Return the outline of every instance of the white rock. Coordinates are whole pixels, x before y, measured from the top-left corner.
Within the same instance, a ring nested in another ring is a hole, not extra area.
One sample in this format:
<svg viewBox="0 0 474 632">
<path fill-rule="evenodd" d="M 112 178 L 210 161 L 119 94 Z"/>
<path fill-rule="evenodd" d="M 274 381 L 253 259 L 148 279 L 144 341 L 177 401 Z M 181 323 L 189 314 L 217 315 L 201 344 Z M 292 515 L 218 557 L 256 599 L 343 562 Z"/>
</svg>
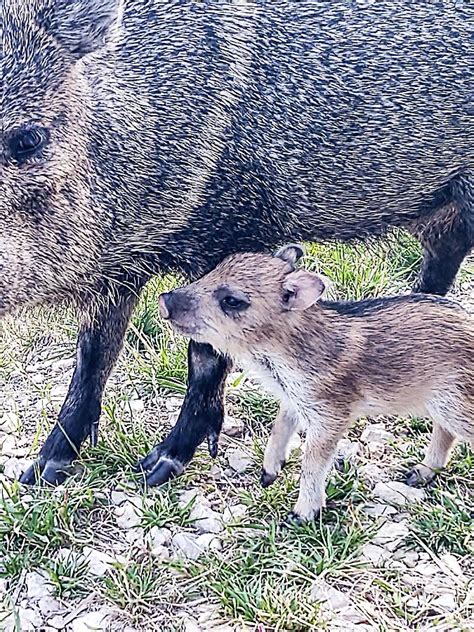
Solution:
<svg viewBox="0 0 474 632">
<path fill-rule="evenodd" d="M 344 438 L 338 441 L 337 448 L 337 454 L 345 459 L 353 459 L 355 455 L 359 452 L 360 448 L 360 443 L 356 441 L 354 442 L 346 438 Z"/>
<path fill-rule="evenodd" d="M 224 523 L 237 522 L 244 518 L 248 512 L 248 507 L 243 504 L 238 504 L 228 507 L 226 507 L 223 514 L 223 519 L 222 517 Z"/>
<path fill-rule="evenodd" d="M 202 632 L 203 629 L 199 626 L 195 620 L 190 618 L 187 618 L 183 620 L 184 632 Z"/>
<path fill-rule="evenodd" d="M 409 596 L 404 602 L 406 607 L 412 610 L 416 610 L 420 607 L 421 603 L 420 598 L 417 596 L 411 597 L 413 596 Z"/>
<path fill-rule="evenodd" d="M 221 541 L 212 533 L 207 533 L 202 535 L 201 535 L 196 539 L 196 543 L 203 551 L 210 550 L 216 551 L 221 550 L 222 546 Z"/>
<path fill-rule="evenodd" d="M 386 431 L 384 424 L 380 423 L 373 424 L 368 424 L 364 429 L 361 435 L 361 441 L 365 443 L 386 443 L 395 441 L 395 436 L 390 432 Z"/>
<path fill-rule="evenodd" d="M 252 462 L 252 458 L 245 452 L 239 448 L 232 449 L 234 450 L 229 450 L 227 454 L 230 467 L 237 473 L 243 473 L 251 466 Z"/>
<path fill-rule="evenodd" d="M 83 547 L 83 555 L 89 566 L 90 573 L 97 577 L 101 577 L 105 575 L 115 561 L 115 559 L 106 553 L 100 551 L 89 547 Z"/>
<path fill-rule="evenodd" d="M 79 617 L 72 622 L 72 632 L 84 632 L 101 631 L 106 629 L 107 625 L 106 621 L 108 613 L 102 610 L 90 612 Z"/>
<path fill-rule="evenodd" d="M 353 606 L 349 606 L 339 611 L 338 616 L 340 618 L 343 630 L 351 630 L 353 629 L 359 631 L 362 627 L 358 624 L 363 624 L 367 622 L 367 616 L 361 613 L 358 609 Z M 347 623 L 356 624 L 358 628 L 349 627 Z"/>
<path fill-rule="evenodd" d="M 452 611 L 456 610 L 457 606 L 456 600 L 454 595 L 451 591 L 441 595 L 432 601 L 430 605 L 438 608 L 445 611 Z"/>
<path fill-rule="evenodd" d="M 68 391 L 69 385 L 68 383 L 63 384 L 59 383 L 54 386 L 51 390 L 50 396 L 52 401 L 62 401 L 65 397 Z"/>
<path fill-rule="evenodd" d="M 425 583 L 424 591 L 426 594 L 438 596 L 453 592 L 453 587 L 445 583 L 450 581 L 446 576 L 442 575 L 441 577 L 435 576 Z"/>
<path fill-rule="evenodd" d="M 28 600 L 33 601 L 54 594 L 54 586 L 49 580 L 47 573 L 43 571 L 32 571 L 26 574 L 25 580 L 27 588 L 27 592 Z"/>
<path fill-rule="evenodd" d="M 137 414 L 143 412 L 145 408 L 145 402 L 141 399 L 131 399 L 129 402 L 130 410 L 131 408 L 132 412 L 137 413 Z"/>
<path fill-rule="evenodd" d="M 127 501 L 119 506 L 115 508 L 115 512 L 116 520 L 118 526 L 124 529 L 129 529 L 138 526 L 141 522 L 141 517 L 138 512 L 136 505 L 129 501 Z"/>
<path fill-rule="evenodd" d="M 448 552 L 442 554 L 440 558 L 443 565 L 463 582 L 467 582 L 466 577 L 455 556 Z"/>
<path fill-rule="evenodd" d="M 42 625 L 43 620 L 39 612 L 34 608 L 29 608 L 19 607 L 16 612 L 19 621 L 20 627 L 19 629 L 23 632 L 40 629 Z"/>
<path fill-rule="evenodd" d="M 393 558 L 396 561 L 400 560 L 403 564 L 409 568 L 414 568 L 419 562 L 419 556 L 418 552 L 413 550 L 408 550 L 400 549 L 395 552 Z"/>
<path fill-rule="evenodd" d="M 208 504 L 208 500 L 200 494 L 199 490 L 191 488 L 180 493 L 178 502 L 178 506 L 183 509 L 192 503 L 193 501 L 201 504 Z"/>
<path fill-rule="evenodd" d="M 111 500 L 112 504 L 118 506 L 129 500 L 130 496 L 130 495 L 122 491 L 118 490 L 113 490 L 111 493 Z"/>
<path fill-rule="evenodd" d="M 382 546 L 389 551 L 394 551 L 409 534 L 408 522 L 404 520 L 399 522 L 393 522 L 389 521 L 385 522 L 373 538 L 373 544 Z"/>
<path fill-rule="evenodd" d="M 0 437 L 0 453 L 7 456 L 19 456 L 16 454 L 17 448 L 17 439 L 12 435 L 5 435 L 2 437 Z"/>
<path fill-rule="evenodd" d="M 173 412 L 180 409 L 183 403 L 183 398 L 175 397 L 169 397 L 165 399 L 165 407 L 168 412 Z"/>
<path fill-rule="evenodd" d="M 160 528 L 154 525 L 149 531 L 147 535 L 147 540 L 151 548 L 165 545 L 170 542 L 171 538 L 171 531 L 166 528 Z"/>
<path fill-rule="evenodd" d="M 0 418 L 0 431 L 7 434 L 17 432 L 20 426 L 20 421 L 18 416 L 14 411 L 10 411 L 3 414 Z"/>
<path fill-rule="evenodd" d="M 313 583 L 310 590 L 310 600 L 313 602 L 317 602 L 321 603 L 332 610 L 340 610 L 349 606 L 350 602 L 348 595 L 332 587 L 323 579 L 318 578 Z"/>
<path fill-rule="evenodd" d="M 381 565 L 391 557 L 391 553 L 383 547 L 379 546 L 369 543 L 364 546 L 361 553 L 361 559 L 365 562 L 369 562 L 375 565 Z"/>
<path fill-rule="evenodd" d="M 188 559 L 197 560 L 204 550 L 197 544 L 195 536 L 185 533 L 177 533 L 172 539 L 173 547 L 178 557 L 183 557 Z"/>
<path fill-rule="evenodd" d="M 229 416 L 225 416 L 223 424 L 222 431 L 225 435 L 233 437 L 241 436 L 245 430 L 245 426 L 243 422 L 239 419 Z"/>
<path fill-rule="evenodd" d="M 423 562 L 416 565 L 415 571 L 425 577 L 429 577 L 435 575 L 437 575 L 440 571 L 439 567 L 435 564 L 430 562 Z"/>
<path fill-rule="evenodd" d="M 400 581 L 406 585 L 412 587 L 417 587 L 420 582 L 420 578 L 415 575 L 412 573 L 406 573 L 400 575 Z"/>
<path fill-rule="evenodd" d="M 47 596 L 40 599 L 37 604 L 40 612 L 45 617 L 51 616 L 52 614 L 60 612 L 63 609 L 59 601 L 53 597 Z"/>
<path fill-rule="evenodd" d="M 153 558 L 161 560 L 168 560 L 170 557 L 170 553 L 167 547 L 163 545 L 159 545 L 152 547 L 150 550 L 150 554 Z"/>
<path fill-rule="evenodd" d="M 64 547 L 59 549 L 54 555 L 54 560 L 61 563 L 66 563 L 71 560 L 72 561 L 77 560 L 78 554 L 74 551 L 68 548 Z"/>
<path fill-rule="evenodd" d="M 140 549 L 145 546 L 145 533 L 142 527 L 132 527 L 126 531 L 125 536 L 126 540 L 135 548 Z"/>
<path fill-rule="evenodd" d="M 44 374 L 41 373 L 37 373 L 33 375 L 30 378 L 33 384 L 40 384 L 44 383 L 46 379 Z"/>
<path fill-rule="evenodd" d="M 223 530 L 222 518 L 219 514 L 204 504 L 196 502 L 195 503 L 190 513 L 190 520 L 194 521 L 193 523 L 199 533 L 218 533 Z"/>
<path fill-rule="evenodd" d="M 27 459 L 9 458 L 4 464 L 4 474 L 8 479 L 13 480 L 17 480 L 23 472 L 27 469 L 33 464 L 33 460 Z"/>
<path fill-rule="evenodd" d="M 369 503 L 363 507 L 363 510 L 366 515 L 379 517 L 380 516 L 389 516 L 397 513 L 397 510 L 393 506 L 382 503 Z"/>
<path fill-rule="evenodd" d="M 54 372 L 58 372 L 65 373 L 72 369 L 75 365 L 75 358 L 66 358 L 68 359 L 63 359 L 56 361 L 51 364 L 51 370 Z"/>
<path fill-rule="evenodd" d="M 7 589 L 8 583 L 6 579 L 0 578 L 0 595 L 4 595 L 7 593 Z"/>
<path fill-rule="evenodd" d="M 367 463 L 369 464 L 364 465 L 359 468 L 359 472 L 361 476 L 365 481 L 371 485 L 383 480 L 385 477 L 385 472 L 378 466 L 372 463 Z"/>
<path fill-rule="evenodd" d="M 375 496 L 380 498 L 386 502 L 392 504 L 403 506 L 409 503 L 423 501 L 426 495 L 424 490 L 412 487 L 400 482 L 392 481 L 387 483 L 380 482 L 376 484 L 373 492 Z"/>
</svg>

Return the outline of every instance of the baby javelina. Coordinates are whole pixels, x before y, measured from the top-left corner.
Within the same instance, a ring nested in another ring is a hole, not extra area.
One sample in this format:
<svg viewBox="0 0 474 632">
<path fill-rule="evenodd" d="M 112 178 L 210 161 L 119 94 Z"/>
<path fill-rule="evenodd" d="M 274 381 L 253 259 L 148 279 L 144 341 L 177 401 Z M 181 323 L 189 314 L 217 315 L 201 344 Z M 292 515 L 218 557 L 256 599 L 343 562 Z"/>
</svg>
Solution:
<svg viewBox="0 0 474 632">
<path fill-rule="evenodd" d="M 288 245 L 272 256 L 261 254 L 238 254 L 229 257 L 210 273 L 194 283 L 160 296 L 161 315 L 170 321 L 177 331 L 200 342 L 208 343 L 257 375 L 264 387 L 280 400 L 280 408 L 264 455 L 262 485 L 269 485 L 276 479 L 287 458 L 290 439 L 299 426 L 307 432 L 299 494 L 293 516 L 302 519 L 314 518 L 325 504 L 325 480 L 332 463 L 337 443 L 351 423 L 361 416 L 387 414 L 427 416 L 434 422 L 431 441 L 423 461 L 408 474 L 409 484 L 427 483 L 446 463 L 456 438 L 474 441 L 474 321 L 458 306 L 444 299 L 422 295 L 411 295 L 351 302 L 332 302 L 321 300 L 326 281 L 317 274 L 294 267 L 304 252 L 300 246 Z"/>
</svg>

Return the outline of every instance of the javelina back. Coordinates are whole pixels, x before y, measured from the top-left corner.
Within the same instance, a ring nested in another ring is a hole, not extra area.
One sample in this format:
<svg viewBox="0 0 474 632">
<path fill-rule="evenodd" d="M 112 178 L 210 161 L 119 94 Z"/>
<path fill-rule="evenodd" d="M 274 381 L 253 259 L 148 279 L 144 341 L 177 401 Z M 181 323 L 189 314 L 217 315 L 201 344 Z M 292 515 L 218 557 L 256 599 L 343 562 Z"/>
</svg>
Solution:
<svg viewBox="0 0 474 632">
<path fill-rule="evenodd" d="M 2 66 L 0 173 L 0 314 L 6 314 L 23 305 L 69 301 L 78 306 L 80 319 L 76 370 L 57 425 L 41 451 L 37 470 L 50 482 L 60 481 L 88 433 L 95 442 L 103 388 L 118 354 L 137 295 L 153 273 L 174 268 L 195 278 L 233 251 L 265 249 L 283 241 L 363 238 L 400 225 L 419 235 L 427 248 L 418 290 L 445 294 L 474 239 L 473 151 L 473 9 L 469 2 L 415 3 L 405 0 L 310 2 L 204 2 L 159 0 L 5 0 L 1 4 Z M 156 484 L 182 470 L 206 436 L 215 455 L 223 412 L 223 381 L 230 365 L 209 347 L 190 344 L 189 388 L 179 420 L 169 437 L 142 462 L 149 484 Z M 32 469 L 22 480 L 36 479 Z"/>
<path fill-rule="evenodd" d="M 229 356 L 254 372 L 267 389 L 280 400 L 280 410 L 265 452 L 261 484 L 267 486 L 275 480 L 288 456 L 290 440 L 299 426 L 307 430 L 299 495 L 294 512 L 298 518 L 308 519 L 316 516 L 325 504 L 325 479 L 332 462 L 337 443 L 352 422 L 367 415 L 394 414 L 427 416 L 433 421 L 433 434 L 424 461 L 409 472 L 408 481 L 412 484 L 431 481 L 437 469 L 445 466 L 456 437 L 474 441 L 474 320 L 455 304 L 444 299 L 419 294 L 354 302 L 329 302 L 321 300 L 326 281 L 320 276 L 302 269 L 295 270 L 294 265 L 303 252 L 300 247 L 291 245 L 280 250 L 275 257 L 259 254 L 232 255 L 206 276 L 186 287 L 160 296 L 160 312 L 180 332 Z"/>
</svg>

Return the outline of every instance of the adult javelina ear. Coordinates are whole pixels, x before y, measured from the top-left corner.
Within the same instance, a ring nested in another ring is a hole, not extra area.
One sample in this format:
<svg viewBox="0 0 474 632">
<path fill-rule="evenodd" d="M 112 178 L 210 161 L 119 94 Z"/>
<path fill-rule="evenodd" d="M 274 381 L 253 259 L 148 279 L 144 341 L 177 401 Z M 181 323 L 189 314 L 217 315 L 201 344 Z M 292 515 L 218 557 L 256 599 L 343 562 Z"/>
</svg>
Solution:
<svg viewBox="0 0 474 632">
<path fill-rule="evenodd" d="M 274 256 L 279 258 L 283 260 L 293 266 L 297 263 L 299 259 L 305 255 L 305 250 L 303 246 L 299 244 L 287 244 L 281 248 L 276 252 Z"/>
<path fill-rule="evenodd" d="M 114 26 L 119 22 L 120 18 L 122 0 L 57 0 L 54 4 L 54 16 L 52 20 L 51 29 L 58 41 L 77 59 L 104 46 L 108 41 Z"/>
</svg>

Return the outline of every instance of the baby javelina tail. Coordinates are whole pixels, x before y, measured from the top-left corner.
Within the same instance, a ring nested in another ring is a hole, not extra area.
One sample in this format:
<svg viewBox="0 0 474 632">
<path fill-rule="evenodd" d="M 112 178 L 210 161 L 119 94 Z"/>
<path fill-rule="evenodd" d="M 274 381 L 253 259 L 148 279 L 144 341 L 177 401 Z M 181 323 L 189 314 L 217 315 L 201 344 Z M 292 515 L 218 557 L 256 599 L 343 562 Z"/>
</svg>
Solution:
<svg viewBox="0 0 474 632">
<path fill-rule="evenodd" d="M 293 513 L 301 519 L 314 518 L 325 504 L 325 480 L 332 463 L 337 443 L 351 423 L 361 416 L 385 414 L 428 416 L 434 424 L 431 439 L 424 460 L 407 475 L 409 484 L 427 483 L 446 463 L 456 438 L 474 441 L 474 321 L 458 306 L 444 299 L 422 295 L 411 295 L 351 302 L 331 302 L 321 299 L 325 286 L 324 278 L 303 269 L 295 270 L 295 264 L 304 253 L 300 246 L 288 245 L 272 256 L 261 254 L 239 254 L 229 257 L 211 272 L 196 282 L 160 297 L 161 315 L 170 321 L 177 331 L 198 341 L 208 343 L 257 375 L 264 387 L 280 400 L 280 407 L 264 456 L 262 484 L 269 485 L 276 479 L 287 458 L 290 439 L 299 426 L 307 432 L 299 494 Z"/>
</svg>

